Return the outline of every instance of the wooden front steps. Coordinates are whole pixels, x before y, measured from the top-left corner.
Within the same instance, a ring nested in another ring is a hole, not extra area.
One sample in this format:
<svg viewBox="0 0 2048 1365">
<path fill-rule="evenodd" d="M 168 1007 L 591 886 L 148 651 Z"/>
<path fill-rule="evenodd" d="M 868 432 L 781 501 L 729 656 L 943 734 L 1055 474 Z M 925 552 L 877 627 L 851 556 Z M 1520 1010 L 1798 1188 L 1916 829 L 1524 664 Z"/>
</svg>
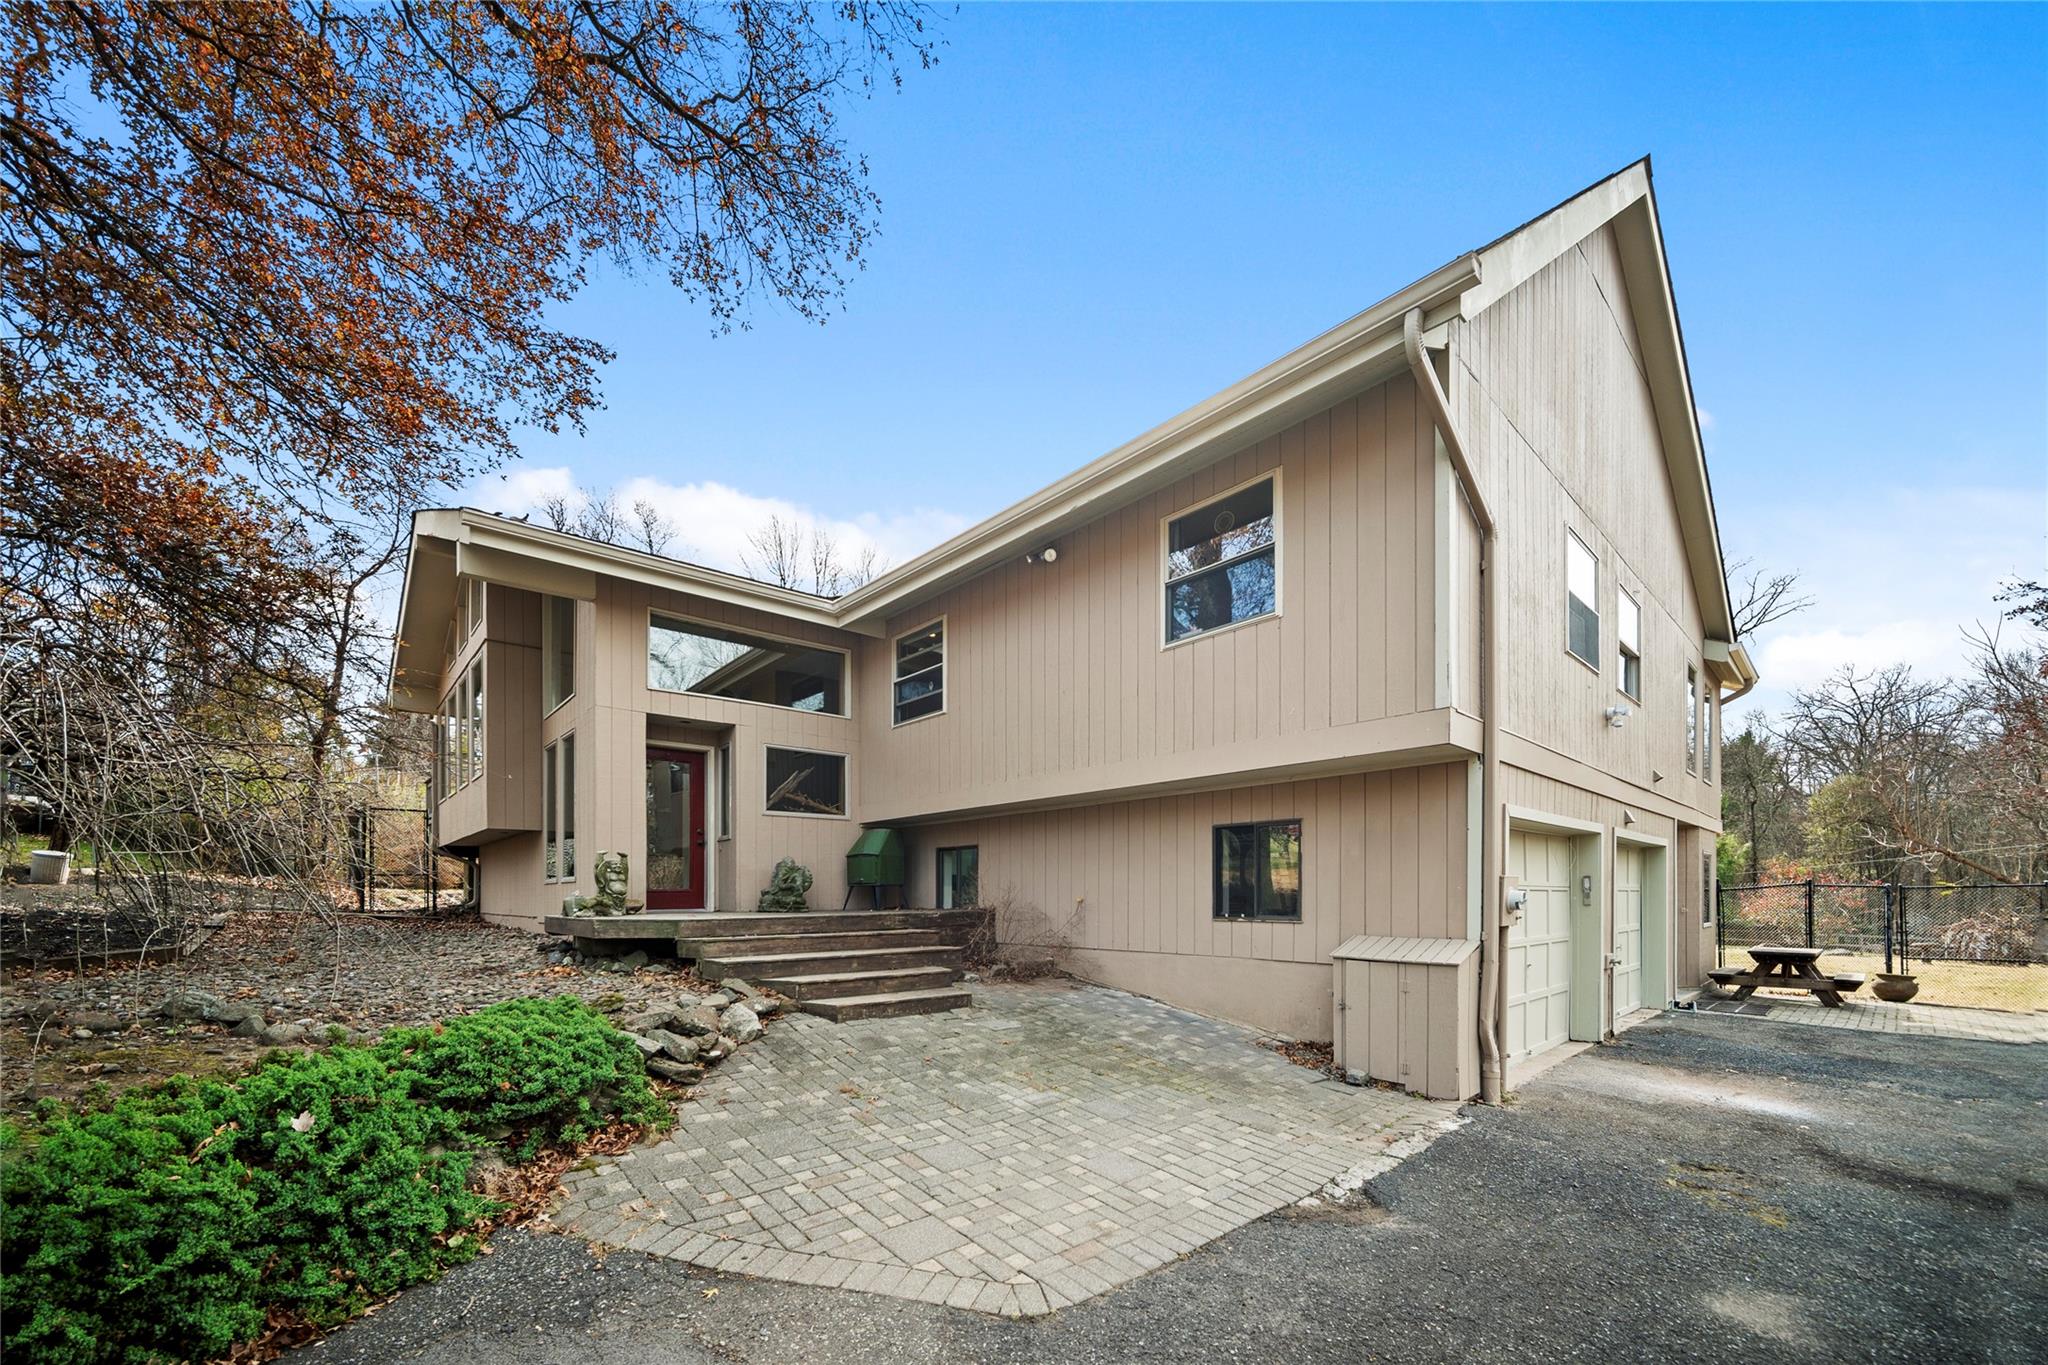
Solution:
<svg viewBox="0 0 2048 1365">
<path fill-rule="evenodd" d="M 971 994 L 960 985 L 963 952 L 987 911 L 872 910 L 810 913 L 652 913 L 598 918 L 549 916 L 545 922 L 548 932 L 618 949 L 673 945 L 678 959 L 694 961 L 698 975 L 713 980 L 733 975 L 792 998 L 802 1010 L 837 1022 L 939 1012 L 971 1004 Z"/>
</svg>

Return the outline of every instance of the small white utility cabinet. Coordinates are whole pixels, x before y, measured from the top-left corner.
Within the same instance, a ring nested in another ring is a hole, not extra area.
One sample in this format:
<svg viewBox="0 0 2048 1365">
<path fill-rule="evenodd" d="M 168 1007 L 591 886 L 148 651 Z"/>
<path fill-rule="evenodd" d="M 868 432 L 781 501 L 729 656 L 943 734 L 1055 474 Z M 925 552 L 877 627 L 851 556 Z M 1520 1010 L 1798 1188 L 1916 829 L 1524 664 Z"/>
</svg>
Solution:
<svg viewBox="0 0 2048 1365">
<path fill-rule="evenodd" d="M 1333 1031 L 1335 1060 L 1348 1077 L 1384 1082 L 1437 1099 L 1466 1099 L 1479 1090 L 1477 1025 L 1477 941 L 1467 939 L 1365 935 L 1346 940 L 1333 952 L 1335 1018 Z"/>
</svg>

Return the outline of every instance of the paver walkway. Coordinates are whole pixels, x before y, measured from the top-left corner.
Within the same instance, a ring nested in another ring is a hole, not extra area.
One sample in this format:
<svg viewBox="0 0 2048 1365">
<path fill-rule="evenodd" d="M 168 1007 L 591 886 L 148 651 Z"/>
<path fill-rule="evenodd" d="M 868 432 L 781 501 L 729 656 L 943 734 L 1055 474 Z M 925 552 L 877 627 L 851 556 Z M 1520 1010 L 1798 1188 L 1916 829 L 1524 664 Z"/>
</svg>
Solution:
<svg viewBox="0 0 2048 1365">
<path fill-rule="evenodd" d="M 975 1007 L 943 1015 L 836 1025 L 805 1016 L 784 1019 L 713 1074 L 671 1138 L 565 1180 L 566 1198 L 554 1221 L 593 1240 L 747 1275 L 880 1293 L 1010 1316 L 1035 1316 L 1093 1296 L 1159 1267 L 1348 1173 L 1377 1174 L 1442 1130 L 1457 1106 L 1333 1082 L 1256 1045 L 1256 1033 L 1123 993 L 1065 983 L 975 986 Z"/>
<path fill-rule="evenodd" d="M 1804 1024 L 1857 1031 L 2023 1044 L 2048 1042 L 2048 1014 L 2008 1012 L 1955 1006 L 1886 1003 L 1865 997 L 1851 997 L 1840 1009 L 1829 1009 L 1816 1000 L 1759 994 L 1740 1002 L 1700 997 L 1699 1011 L 1723 1016 L 1769 1018 L 1772 1022 Z"/>
</svg>

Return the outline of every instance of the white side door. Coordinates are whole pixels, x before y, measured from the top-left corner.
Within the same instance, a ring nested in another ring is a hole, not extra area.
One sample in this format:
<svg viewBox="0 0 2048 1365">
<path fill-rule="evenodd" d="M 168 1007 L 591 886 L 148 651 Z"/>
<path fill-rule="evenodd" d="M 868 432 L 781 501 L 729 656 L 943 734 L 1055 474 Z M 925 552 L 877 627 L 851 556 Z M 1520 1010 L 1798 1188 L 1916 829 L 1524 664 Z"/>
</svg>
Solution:
<svg viewBox="0 0 2048 1365">
<path fill-rule="evenodd" d="M 1617 959 L 1614 971 L 1614 1016 L 1617 1021 L 1643 1005 L 1643 933 L 1642 850 L 1633 846 L 1618 843 L 1616 850 L 1614 909 L 1614 952 Z"/>
<path fill-rule="evenodd" d="M 1529 894 L 1522 919 L 1509 930 L 1507 958 L 1507 1051 L 1510 1059 L 1528 1056 L 1565 1041 L 1569 1037 L 1571 847 L 1568 838 L 1523 831 L 1510 831 L 1508 871 Z"/>
</svg>

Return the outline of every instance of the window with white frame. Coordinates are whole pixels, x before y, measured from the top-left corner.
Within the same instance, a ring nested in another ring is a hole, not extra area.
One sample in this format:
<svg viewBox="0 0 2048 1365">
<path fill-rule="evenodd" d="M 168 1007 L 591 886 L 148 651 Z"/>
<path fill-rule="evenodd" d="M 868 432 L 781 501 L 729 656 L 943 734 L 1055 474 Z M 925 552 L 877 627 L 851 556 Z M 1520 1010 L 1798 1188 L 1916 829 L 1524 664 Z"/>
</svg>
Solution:
<svg viewBox="0 0 2048 1365">
<path fill-rule="evenodd" d="M 485 730 L 485 671 L 483 658 L 480 654 L 472 663 L 470 673 L 470 709 L 469 716 L 470 740 L 468 777 L 472 779 L 482 775 L 484 762 Z"/>
<path fill-rule="evenodd" d="M 461 639 L 466 640 L 484 623 L 484 585 L 482 580 L 465 575 L 461 580 L 458 591 L 461 603 Z"/>
<path fill-rule="evenodd" d="M 840 650 L 776 639 L 718 625 L 655 614 L 649 622 L 649 687 L 656 690 L 690 692 L 832 715 L 844 715 L 844 680 L 847 656 Z"/>
<path fill-rule="evenodd" d="M 944 710 L 944 622 L 942 618 L 896 639 L 894 658 L 893 722 L 898 725 Z"/>
<path fill-rule="evenodd" d="M 1636 599 L 1625 589 L 1619 589 L 1617 599 L 1618 686 L 1621 691 L 1633 700 L 1641 702 L 1641 612 Z"/>
<path fill-rule="evenodd" d="M 1686 670 L 1686 763 L 1689 772 L 1698 773 L 1700 729 L 1700 691 L 1698 669 L 1689 663 Z"/>
<path fill-rule="evenodd" d="M 1278 533 L 1275 503 L 1275 480 L 1269 476 L 1172 519 L 1167 525 L 1165 555 L 1165 637 L 1168 644 L 1279 611 L 1277 568 Z"/>
<path fill-rule="evenodd" d="M 575 740 L 572 732 L 546 746 L 543 755 L 543 842 L 546 879 L 550 881 L 574 881 L 576 877 L 575 832 Z"/>
<path fill-rule="evenodd" d="M 1702 779 L 1711 782 L 1714 776 L 1717 731 L 1716 716 L 1716 700 L 1710 679 L 1702 692 Z"/>
<path fill-rule="evenodd" d="M 576 603 L 575 599 L 549 595 L 542 598 L 542 616 L 543 714 L 554 710 L 573 695 L 575 686 L 575 647 Z"/>
<path fill-rule="evenodd" d="M 1575 533 L 1567 530 L 1567 648 L 1570 653 L 1595 669 L 1599 668 L 1598 565 L 1595 555 Z"/>
<path fill-rule="evenodd" d="M 765 748 L 766 811 L 770 813 L 843 817 L 846 813 L 846 759 L 844 755 L 770 746 Z"/>
</svg>

